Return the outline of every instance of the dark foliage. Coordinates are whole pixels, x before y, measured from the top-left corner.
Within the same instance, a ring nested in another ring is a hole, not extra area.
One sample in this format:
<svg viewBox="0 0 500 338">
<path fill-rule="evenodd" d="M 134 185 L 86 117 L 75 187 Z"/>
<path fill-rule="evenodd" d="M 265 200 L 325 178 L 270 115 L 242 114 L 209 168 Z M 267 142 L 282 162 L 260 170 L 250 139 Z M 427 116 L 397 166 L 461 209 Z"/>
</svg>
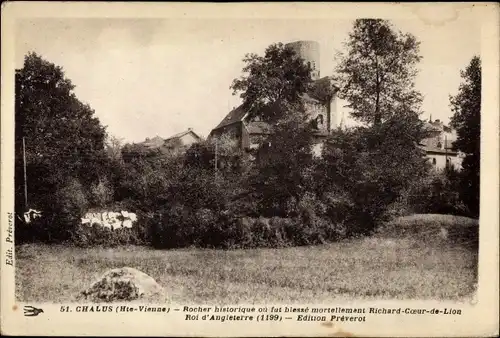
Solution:
<svg viewBox="0 0 500 338">
<path fill-rule="evenodd" d="M 411 119 L 392 119 L 383 123 L 377 127 L 362 127 L 346 131 L 338 131 L 333 134 L 324 153 L 324 163 L 320 167 L 323 179 L 322 186 L 324 191 L 337 196 L 341 207 L 346 213 L 345 217 L 350 225 L 349 231 L 356 233 L 370 233 L 379 224 L 385 220 L 389 206 L 399 198 L 411 183 L 427 174 L 428 166 L 421 150 L 416 146 L 423 133 L 421 122 L 415 117 Z"/>
<path fill-rule="evenodd" d="M 69 79 L 65 78 L 62 68 L 44 60 L 33 52 L 25 57 L 23 68 L 16 71 L 15 78 L 15 206 L 17 215 L 21 215 L 30 208 L 43 210 L 45 226 L 38 239 L 49 240 L 62 240 L 67 238 L 68 229 L 80 216 L 78 212 L 86 206 L 89 189 L 106 175 L 106 155 L 104 151 L 105 129 L 94 115 L 94 111 L 87 105 L 79 101 L 73 93 L 74 86 Z M 23 150 L 23 140 L 25 145 L 27 188 L 27 205 L 24 194 L 25 188 Z M 28 236 L 33 239 L 38 236 Z"/>
<path fill-rule="evenodd" d="M 480 175 L 480 132 L 481 128 L 480 124 L 481 104 L 481 62 L 480 58 L 476 56 L 471 61 L 469 65 L 461 73 L 463 81 L 459 88 L 457 96 L 450 97 L 450 103 L 454 114 L 451 120 L 451 125 L 457 130 L 458 138 L 454 145 L 456 149 L 462 152 L 466 155 L 463 161 L 460 188 L 460 195 L 473 217 L 479 217 Z"/>
<path fill-rule="evenodd" d="M 266 50 L 264 56 L 249 53 L 243 60 L 246 65 L 243 69 L 245 75 L 233 81 L 232 88 L 234 93 L 241 92 L 240 96 L 243 100 L 243 108 L 250 113 L 251 118 L 258 117 L 265 121 L 275 122 L 282 118 L 284 114 L 302 107 L 301 95 L 307 92 L 311 83 L 311 67 L 295 54 L 293 49 L 280 43 L 270 45 Z"/>
<path fill-rule="evenodd" d="M 419 43 L 413 35 L 396 31 L 389 21 L 378 19 L 356 19 L 352 30 L 344 45 L 346 52 L 339 54 L 335 78 L 340 87 L 339 96 L 348 101 L 348 105 L 352 110 L 352 116 L 370 125 L 376 125 L 402 112 L 410 112 L 417 113 L 422 99 L 421 94 L 415 90 L 414 82 L 417 72 L 417 65 L 421 58 L 419 54 Z"/>
<path fill-rule="evenodd" d="M 357 20 L 347 45 L 348 49 L 339 69 L 343 95 L 354 109 L 354 116 L 367 123 L 364 127 L 334 131 L 328 138 L 321 158 L 314 156 L 313 148 L 318 141 L 307 119 L 301 97 L 306 92 L 326 104 L 336 90 L 329 78 L 311 85 L 310 68 L 288 48 L 280 44 L 268 47 L 264 56 L 248 55 L 245 59 L 244 77 L 234 80 L 232 87 L 235 92 L 241 92 L 245 107 L 253 116 L 272 123 L 272 134 L 264 137 L 257 151 L 252 155 L 238 150 L 230 140 L 219 139 L 196 143 L 183 152 L 175 152 L 162 148 L 149 148 L 140 144 L 127 144 L 122 147 L 118 139 L 106 139 L 105 131 L 89 107 L 76 99 L 71 82 L 65 78 L 62 69 L 43 60 L 35 54 L 27 55 L 24 67 L 16 73 L 16 210 L 24 211 L 22 145 L 23 137 L 26 143 L 29 206 L 43 210 L 43 220 L 16 226 L 16 236 L 23 240 L 41 240 L 49 242 L 71 241 L 81 246 L 143 244 L 164 248 L 196 246 L 214 248 L 278 247 L 319 244 L 361 234 L 369 234 L 390 217 L 395 206 L 404 202 L 408 211 L 463 214 L 478 209 L 479 161 L 479 109 L 476 92 L 480 89 L 480 63 L 474 59 L 463 75 L 466 81 L 452 102 L 455 112 L 452 123 L 460 131 L 456 147 L 467 154 L 463 174 L 452 171 L 429 176 L 429 166 L 418 144 L 427 135 L 419 116 L 420 95 L 413 88 L 414 68 L 419 59 L 417 42 L 412 36 L 393 31 L 389 23 L 382 20 Z M 82 215 L 92 207 L 102 208 L 115 207 L 137 213 L 138 219 L 133 228 L 112 230 L 99 226 L 80 226 Z M 468 201 L 464 192 L 474 192 Z"/>
</svg>

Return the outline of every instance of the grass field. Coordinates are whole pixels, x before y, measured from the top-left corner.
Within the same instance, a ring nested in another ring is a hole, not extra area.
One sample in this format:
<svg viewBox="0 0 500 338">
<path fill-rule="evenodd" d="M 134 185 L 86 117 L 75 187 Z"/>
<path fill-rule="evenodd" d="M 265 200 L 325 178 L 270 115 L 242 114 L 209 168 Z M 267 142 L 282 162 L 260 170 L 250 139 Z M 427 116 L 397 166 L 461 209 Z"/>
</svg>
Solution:
<svg viewBox="0 0 500 338">
<path fill-rule="evenodd" d="M 161 251 L 143 247 L 125 247 L 112 249 L 98 248 L 85 249 L 70 247 L 25 244 L 16 248 L 16 289 L 18 299 L 24 301 L 75 302 L 75 296 L 108 269 L 126 266 L 138 269 L 150 275 L 167 290 L 168 298 L 159 302 L 194 304 L 277 303 L 325 303 L 341 299 L 359 298 L 408 299 L 445 299 L 456 300 L 466 298 L 474 293 L 477 276 L 477 250 L 467 245 L 455 244 L 445 240 L 431 241 L 421 239 L 404 231 L 394 231 L 402 227 L 419 226 L 428 239 L 430 233 L 440 234 L 438 229 L 444 227 L 448 229 L 477 227 L 477 221 L 452 216 L 430 215 L 421 215 L 397 220 L 381 234 L 370 238 L 353 239 L 321 246 L 277 249 L 255 249 L 230 251 L 193 249 L 171 250 Z"/>
</svg>

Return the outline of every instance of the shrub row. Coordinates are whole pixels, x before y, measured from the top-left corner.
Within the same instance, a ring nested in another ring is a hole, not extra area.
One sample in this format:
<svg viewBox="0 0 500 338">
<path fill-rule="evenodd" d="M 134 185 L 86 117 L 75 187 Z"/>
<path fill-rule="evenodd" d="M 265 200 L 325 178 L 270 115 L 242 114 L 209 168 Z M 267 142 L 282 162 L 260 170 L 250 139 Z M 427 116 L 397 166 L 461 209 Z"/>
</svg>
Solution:
<svg viewBox="0 0 500 338">
<path fill-rule="evenodd" d="M 43 220 L 31 225 L 21 224 L 16 227 L 16 235 L 22 240 L 41 240 L 51 242 L 71 241 L 80 246 L 104 245 L 109 246 L 132 244 L 168 248 L 192 246 L 218 248 L 279 247 L 318 244 L 360 234 L 370 234 L 389 217 L 411 212 L 430 213 L 460 213 L 461 206 L 453 173 L 429 175 L 418 174 L 421 179 L 409 184 L 411 168 L 388 169 L 387 164 L 394 156 L 392 150 L 384 153 L 371 149 L 373 142 L 366 141 L 367 132 L 360 131 L 338 136 L 334 146 L 328 147 L 323 160 L 303 159 L 304 163 L 292 170 L 286 166 L 290 156 L 281 154 L 276 162 L 253 167 L 246 165 L 231 165 L 214 175 L 211 148 L 199 145 L 183 155 L 164 157 L 136 154 L 121 164 L 117 162 L 112 178 L 100 180 L 90 187 L 83 187 L 77 179 L 71 179 L 57 188 L 53 198 L 42 200 Z M 108 208 L 116 205 L 138 214 L 138 220 L 133 228 L 113 230 L 98 226 L 80 226 L 80 219 L 90 207 Z M 241 161 L 243 157 L 239 155 L 227 161 Z M 414 153 L 414 161 L 420 163 L 419 155 Z"/>
<path fill-rule="evenodd" d="M 151 243 L 156 248 L 169 248 L 191 246 L 214 248 L 229 248 L 280 247 L 319 244 L 339 239 L 345 232 L 342 226 L 335 225 L 328 220 L 314 216 L 306 215 L 290 218 L 275 217 L 269 218 L 260 217 L 256 218 L 246 217 L 237 218 L 224 211 L 217 215 L 213 211 L 206 209 L 191 210 L 184 207 L 178 206 L 148 219 L 152 223 L 150 227 L 152 232 Z"/>
</svg>

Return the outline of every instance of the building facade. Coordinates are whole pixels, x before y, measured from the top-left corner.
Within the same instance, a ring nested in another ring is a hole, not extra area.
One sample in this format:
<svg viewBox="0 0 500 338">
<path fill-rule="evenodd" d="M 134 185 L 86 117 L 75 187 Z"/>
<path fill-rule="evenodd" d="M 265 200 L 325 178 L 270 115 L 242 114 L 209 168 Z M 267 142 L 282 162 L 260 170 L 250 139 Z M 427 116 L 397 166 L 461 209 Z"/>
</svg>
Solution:
<svg viewBox="0 0 500 338">
<path fill-rule="evenodd" d="M 431 135 L 425 139 L 420 144 L 430 162 L 436 170 L 442 170 L 448 167 L 452 167 L 455 169 L 460 170 L 464 154 L 461 153 L 453 149 L 453 142 L 456 141 L 457 137 L 456 131 L 444 125 L 442 121 L 429 119 L 429 121 L 425 124 Z"/>
<path fill-rule="evenodd" d="M 229 112 L 215 128 L 210 133 L 209 138 L 217 138 L 225 136 L 232 140 L 234 146 L 243 150 L 250 150 L 258 148 L 261 144 L 264 138 L 272 132 L 272 126 L 268 123 L 255 118 L 250 118 L 249 114 L 240 105 Z M 309 93 L 305 93 L 302 97 L 308 119 L 316 130 L 315 136 L 316 142 L 313 150 L 316 155 L 320 155 L 324 139 L 329 135 L 331 130 L 338 127 L 337 106 L 337 97 L 335 93 L 329 102 L 322 102 L 312 97 Z M 320 56 L 320 52 L 319 43 L 312 41 L 297 41 L 285 45 L 292 48 L 305 62 L 310 64 L 312 69 L 311 75 L 314 82 L 318 84 L 323 81 L 326 85 L 333 86 L 331 78 L 327 77 L 320 78 L 319 64 Z"/>
</svg>

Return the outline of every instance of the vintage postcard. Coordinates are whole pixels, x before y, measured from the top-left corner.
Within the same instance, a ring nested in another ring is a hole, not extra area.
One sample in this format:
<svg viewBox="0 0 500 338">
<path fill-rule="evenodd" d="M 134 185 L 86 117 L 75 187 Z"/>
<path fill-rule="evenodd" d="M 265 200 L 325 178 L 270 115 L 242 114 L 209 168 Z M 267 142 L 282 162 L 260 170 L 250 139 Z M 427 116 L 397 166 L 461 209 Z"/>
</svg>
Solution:
<svg viewBox="0 0 500 338">
<path fill-rule="evenodd" d="M 8 335 L 194 336 L 210 337 L 245 336 L 498 336 L 499 145 L 499 6 L 493 3 L 405 4 L 377 3 L 218 3 L 6 2 L 2 4 L 1 93 L 1 333 Z"/>
</svg>

